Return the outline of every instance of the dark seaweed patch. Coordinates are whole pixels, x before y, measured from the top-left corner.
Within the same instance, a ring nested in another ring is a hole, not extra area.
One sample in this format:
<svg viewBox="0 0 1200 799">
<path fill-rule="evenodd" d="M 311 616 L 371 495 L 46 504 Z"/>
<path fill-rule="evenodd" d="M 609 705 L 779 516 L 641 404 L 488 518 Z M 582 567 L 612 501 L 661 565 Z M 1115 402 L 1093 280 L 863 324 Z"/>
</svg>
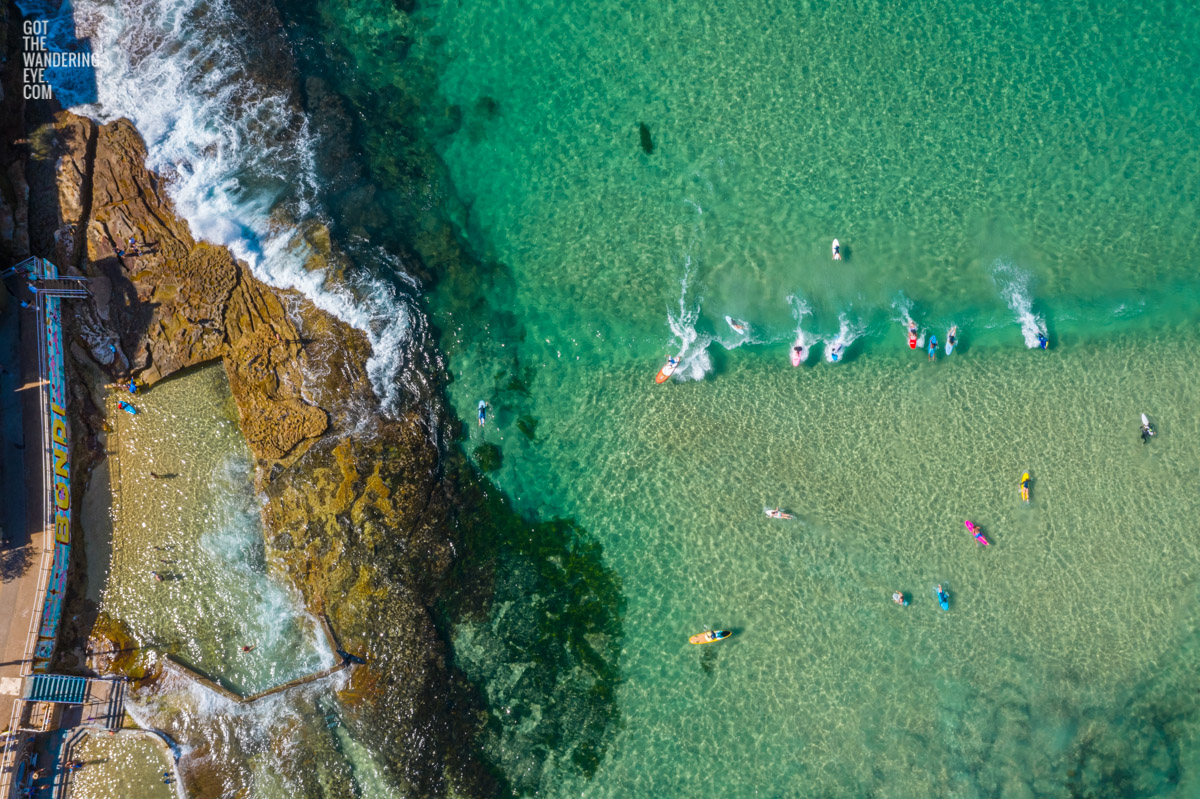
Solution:
<svg viewBox="0 0 1200 799">
<path fill-rule="evenodd" d="M 491 97 L 485 95 L 479 97 L 475 103 L 475 112 L 479 115 L 487 119 L 494 119 L 499 113 L 500 107 L 498 101 Z"/>
<path fill-rule="evenodd" d="M 485 473 L 496 471 L 501 466 L 502 460 L 502 454 L 500 448 L 491 443 L 483 443 L 476 447 L 474 451 L 474 457 L 480 469 Z"/>
<path fill-rule="evenodd" d="M 538 420 L 530 415 L 524 415 L 519 417 L 516 424 L 521 433 L 528 439 L 532 441 L 535 439 Z"/>
<path fill-rule="evenodd" d="M 462 513 L 466 554 L 459 562 L 456 584 L 464 589 L 447 598 L 443 611 L 470 632 L 470 646 L 455 648 L 455 665 L 490 698 L 488 717 L 479 734 L 481 749 L 505 780 L 508 795 L 539 795 L 549 788 L 543 766 L 549 759 L 589 779 L 602 761 L 620 717 L 614 692 L 621 680 L 619 668 L 625 601 L 618 575 L 604 564 L 602 545 L 571 519 L 528 522 L 512 512 L 502 494 L 484 480 L 477 484 L 476 504 Z"/>
<path fill-rule="evenodd" d="M 649 127 L 644 123 L 639 123 L 639 129 L 640 143 L 643 150 L 646 154 L 652 154 L 654 150 L 654 146 Z"/>
</svg>

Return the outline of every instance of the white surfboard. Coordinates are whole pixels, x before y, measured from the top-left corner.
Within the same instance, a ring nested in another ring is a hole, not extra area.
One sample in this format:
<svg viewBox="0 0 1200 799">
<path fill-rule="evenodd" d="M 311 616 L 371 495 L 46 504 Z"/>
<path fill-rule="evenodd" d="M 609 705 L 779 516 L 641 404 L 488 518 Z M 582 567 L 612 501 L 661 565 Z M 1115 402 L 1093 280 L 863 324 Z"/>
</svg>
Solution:
<svg viewBox="0 0 1200 799">
<path fill-rule="evenodd" d="M 831 248 L 832 252 L 832 259 L 836 261 L 842 260 L 839 241 L 835 238 L 832 242 Z"/>
<path fill-rule="evenodd" d="M 747 323 L 735 320 L 726 314 L 725 319 L 730 327 L 736 332 L 741 335 L 747 335 L 748 331 L 748 327 Z"/>
<path fill-rule="evenodd" d="M 952 353 L 954 346 L 953 340 L 956 339 L 957 331 L 957 326 L 953 324 L 948 333 L 947 340 L 945 346 L 945 352 L 947 356 Z"/>
</svg>

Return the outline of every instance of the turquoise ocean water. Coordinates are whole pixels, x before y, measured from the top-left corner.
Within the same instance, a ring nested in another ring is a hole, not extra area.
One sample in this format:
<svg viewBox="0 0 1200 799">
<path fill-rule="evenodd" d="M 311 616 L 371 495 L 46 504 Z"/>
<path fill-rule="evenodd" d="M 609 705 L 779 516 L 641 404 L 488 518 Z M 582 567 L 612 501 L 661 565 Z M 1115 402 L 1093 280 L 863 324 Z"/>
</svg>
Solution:
<svg viewBox="0 0 1200 799">
<path fill-rule="evenodd" d="M 462 206 L 456 222 L 484 265 L 482 284 L 447 279 L 431 300 L 454 377 L 449 394 L 466 421 L 481 398 L 493 406 L 488 427 L 472 426 L 468 451 L 487 440 L 504 452 L 496 480 L 528 514 L 571 517 L 599 541 L 626 594 L 618 709 L 601 766 L 589 780 L 548 758 L 524 782 L 551 796 L 1189 796 L 1197 788 L 1197 547 L 1189 529 L 1197 510 L 1197 153 L 1200 14 L 1184 5 L 779 3 L 726 6 L 463 2 L 420 9 L 415 60 L 437 64 L 439 97 L 462 110 L 462 126 L 435 141 Z M 469 626 L 457 636 L 460 658 L 487 684 L 501 721 L 514 663 L 487 663 Z M 960 348 L 933 363 L 904 344 L 904 314 L 941 340 L 958 323 Z M 840 365 L 823 360 L 824 340 L 799 370 L 787 363 L 798 321 L 808 340 L 856 337 Z M 495 754 L 515 771 L 546 707 L 533 709 Z M 684 351 L 683 378 L 658 386 L 652 379 L 666 354 Z M 732 640 L 700 649 L 687 636 L 712 627 L 734 630 Z M 1137 431 L 1141 411 L 1158 422 L 1162 436 L 1144 447 Z M 978 547 L 962 524 L 980 522 L 993 546 Z M 1018 499 L 1021 472 L 1033 473 L 1033 502 Z M 950 588 L 951 612 L 937 610 L 933 584 Z M 767 521 L 762 509 L 782 505 L 796 522 Z M 1052 340 L 1048 352 L 1027 347 L 1040 327 Z M 831 262 L 831 238 L 840 238 L 848 259 Z M 746 338 L 726 325 L 725 315 L 750 323 Z M 639 123 L 649 128 L 654 152 L 643 151 Z M 908 592 L 908 609 L 889 601 L 893 589 Z"/>
</svg>

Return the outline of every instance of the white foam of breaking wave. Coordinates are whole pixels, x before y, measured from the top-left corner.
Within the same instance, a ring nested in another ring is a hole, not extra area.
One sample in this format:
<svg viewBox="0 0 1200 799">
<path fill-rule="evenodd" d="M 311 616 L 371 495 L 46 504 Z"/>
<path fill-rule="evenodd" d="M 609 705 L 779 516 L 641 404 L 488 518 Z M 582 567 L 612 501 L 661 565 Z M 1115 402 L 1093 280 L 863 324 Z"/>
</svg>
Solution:
<svg viewBox="0 0 1200 799">
<path fill-rule="evenodd" d="M 1025 343 L 1030 349 L 1039 347 L 1038 335 L 1046 336 L 1047 331 L 1046 323 L 1043 318 L 1033 312 L 1030 285 L 1031 276 L 1029 272 L 998 258 L 992 266 L 992 278 L 1020 326 Z"/>
<path fill-rule="evenodd" d="M 680 282 L 679 313 L 668 312 L 667 321 L 670 329 L 680 342 L 678 352 L 680 364 L 675 373 L 675 378 L 683 380 L 700 380 L 712 370 L 711 360 L 706 349 L 712 338 L 697 331 L 696 324 L 699 318 L 700 302 L 699 298 L 689 298 L 693 270 L 691 256 L 685 256 L 685 272 Z"/>
<path fill-rule="evenodd" d="M 348 684 L 349 671 L 343 670 L 286 692 L 261 698 L 251 703 L 237 703 L 201 684 L 172 667 L 167 667 L 150 687 L 130 693 L 126 709 L 142 728 L 158 730 L 176 742 L 184 757 L 195 752 L 194 743 L 204 741 L 205 758 L 220 763 L 230 793 L 248 784 L 281 782 L 298 790 L 311 763 L 311 752 L 305 751 L 304 738 L 296 734 L 302 726 L 316 728 L 308 734 L 319 734 L 330 726 L 320 715 L 324 697 L 332 696 Z"/>
<path fill-rule="evenodd" d="M 75 34 L 103 56 L 96 70 L 97 102 L 74 109 L 106 122 L 125 116 L 134 122 L 147 144 L 147 166 L 167 179 L 168 193 L 196 238 L 226 246 L 262 280 L 275 287 L 300 291 L 322 310 L 365 333 L 373 351 L 366 369 L 380 401 L 388 408 L 398 399 L 398 383 L 415 322 L 416 307 L 399 297 L 394 285 L 360 268 L 351 268 L 349 280 L 325 267 L 312 268 L 316 252 L 301 233 L 302 224 L 324 224 L 318 202 L 314 159 L 317 142 L 287 80 L 271 87 L 248 72 L 250 56 L 246 27 L 224 0 L 159 0 L 112 2 L 77 0 L 74 7 Z"/>
<path fill-rule="evenodd" d="M 900 292 L 892 303 L 892 307 L 898 312 L 899 316 L 892 318 L 896 321 L 902 324 L 904 328 L 904 333 L 906 340 L 912 327 L 915 325 L 912 315 L 913 301 L 902 292 Z M 926 331 L 922 329 L 919 333 L 918 339 L 916 343 L 916 347 L 923 347 L 925 338 Z"/>
<path fill-rule="evenodd" d="M 793 347 L 800 347 L 804 352 L 803 358 L 806 358 L 809 353 L 810 340 L 803 328 L 804 318 L 812 313 L 811 308 L 798 292 L 787 296 L 787 301 L 792 309 L 792 314 L 796 324 Z"/>
<path fill-rule="evenodd" d="M 843 361 L 848 348 L 862 333 L 865 327 L 860 323 L 852 323 L 845 312 L 839 314 L 839 332 L 833 339 L 828 342 L 825 351 L 826 360 L 831 363 Z M 837 356 L 836 362 L 833 356 L 836 352 Z"/>
</svg>

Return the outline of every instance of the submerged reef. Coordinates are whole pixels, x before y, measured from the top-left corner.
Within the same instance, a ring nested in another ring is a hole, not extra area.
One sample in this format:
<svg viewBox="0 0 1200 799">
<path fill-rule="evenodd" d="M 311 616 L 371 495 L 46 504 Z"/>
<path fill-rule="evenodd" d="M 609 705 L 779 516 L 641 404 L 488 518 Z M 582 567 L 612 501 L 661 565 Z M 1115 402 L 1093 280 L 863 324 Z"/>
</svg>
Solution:
<svg viewBox="0 0 1200 799">
<path fill-rule="evenodd" d="M 456 563 L 455 583 L 460 589 L 446 598 L 443 611 L 457 621 L 453 650 L 456 666 L 485 691 L 489 711 L 482 741 L 484 753 L 504 780 L 506 795 L 542 795 L 563 772 L 587 778 L 593 777 L 620 723 L 616 692 L 619 683 L 625 600 L 619 576 L 604 563 L 602 547 L 591 534 L 571 520 L 528 521 L 513 513 L 505 497 L 488 484 L 463 475 L 459 478 L 462 519 L 471 521 L 461 529 L 464 556 Z"/>
</svg>

